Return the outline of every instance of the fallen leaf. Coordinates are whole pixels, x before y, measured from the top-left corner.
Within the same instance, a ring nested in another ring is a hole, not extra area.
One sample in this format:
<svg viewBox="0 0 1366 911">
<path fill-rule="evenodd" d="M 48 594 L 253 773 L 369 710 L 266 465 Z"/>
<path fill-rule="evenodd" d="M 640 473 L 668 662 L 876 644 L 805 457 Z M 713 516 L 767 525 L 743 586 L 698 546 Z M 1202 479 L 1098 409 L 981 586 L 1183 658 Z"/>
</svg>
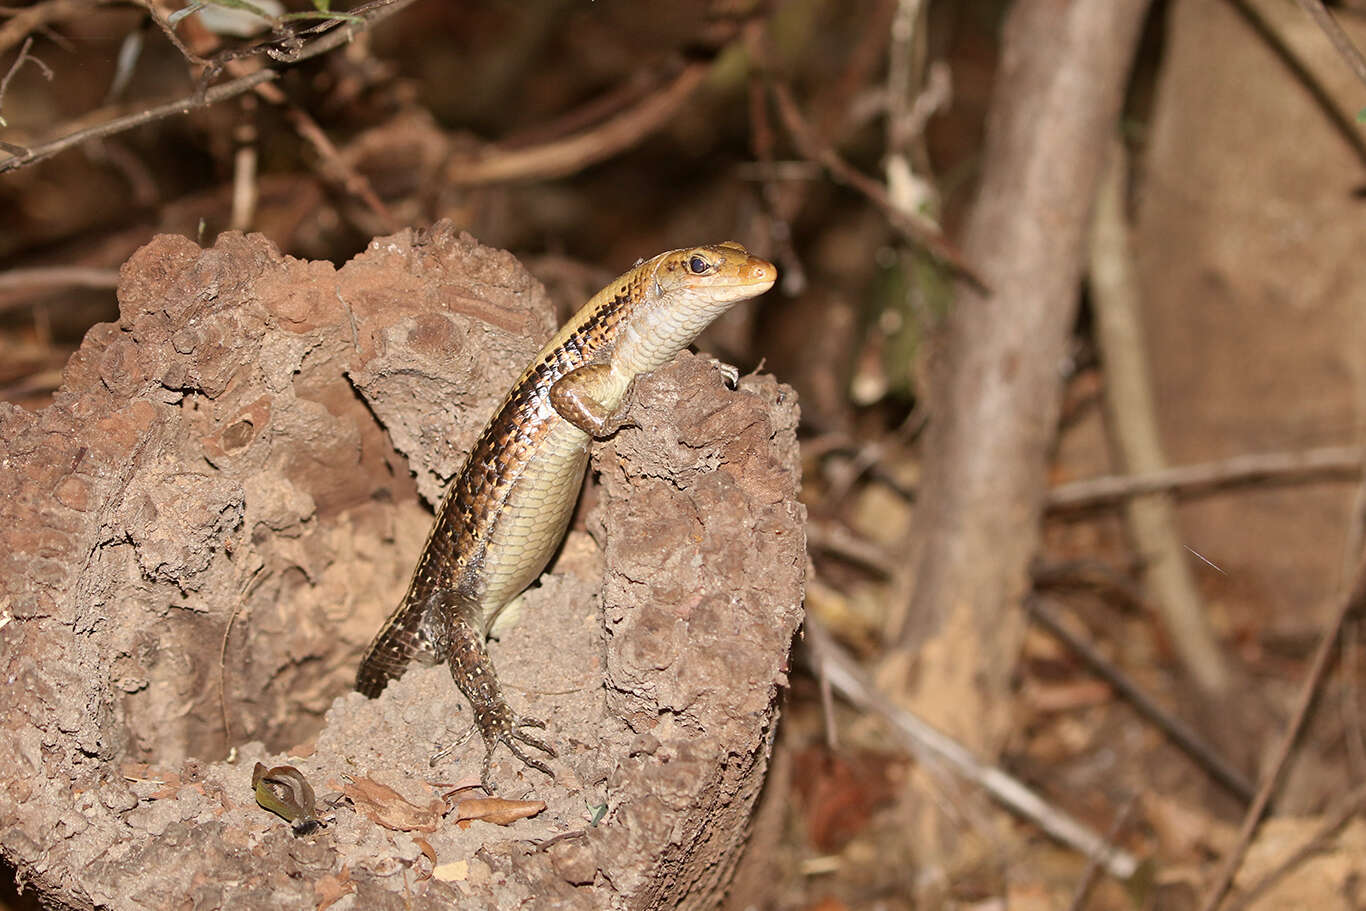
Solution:
<svg viewBox="0 0 1366 911">
<path fill-rule="evenodd" d="M 435 799 L 424 809 L 408 801 L 391 788 L 367 777 L 352 780 L 343 787 L 343 794 L 352 801 L 358 810 L 378 825 L 392 830 L 434 832 L 439 825 L 443 803 Z"/>
<path fill-rule="evenodd" d="M 435 869 L 438 865 L 438 861 L 436 852 L 432 845 L 426 839 L 416 835 L 413 840 L 420 850 L 423 855 L 427 858 L 431 865 L 432 871 L 422 870 L 418 869 L 418 880 L 420 881 L 431 877 Z M 417 869 L 416 863 L 413 868 Z"/>
<path fill-rule="evenodd" d="M 546 808 L 546 804 L 541 801 L 518 801 L 499 798 L 471 798 L 458 802 L 454 809 L 457 821 L 480 820 L 500 825 L 508 825 L 517 820 L 534 816 Z"/>
<path fill-rule="evenodd" d="M 128 780 L 137 782 L 151 780 L 160 776 L 153 776 L 150 764 L 143 762 L 128 761 L 123 763 L 120 767 L 121 774 Z"/>
<path fill-rule="evenodd" d="M 793 786 L 804 812 L 808 841 L 818 852 L 825 854 L 837 852 L 866 827 L 875 811 L 892 800 L 905 760 L 895 755 L 870 752 L 837 756 L 819 747 L 798 753 Z"/>
<path fill-rule="evenodd" d="M 1199 808 L 1172 798 L 1146 792 L 1141 800 L 1145 818 L 1156 834 L 1162 855 L 1175 858 L 1213 857 L 1225 854 L 1236 843 L 1237 833 L 1233 826 L 1216 818 Z"/>
<path fill-rule="evenodd" d="M 163 775 L 162 787 L 148 796 L 149 800 L 168 799 L 176 797 L 183 783 L 180 775 L 175 772 L 168 772 Z"/>
<path fill-rule="evenodd" d="M 350 878 L 349 865 L 343 865 L 340 872 L 336 874 L 329 874 L 314 881 L 314 891 L 320 897 L 314 911 L 324 911 L 345 895 L 355 892 L 356 887 Z"/>
<path fill-rule="evenodd" d="M 1102 681 L 1083 679 L 1054 684 L 1035 681 L 1027 682 L 1022 689 L 1021 696 L 1032 710 L 1043 713 L 1062 713 L 1103 704 L 1113 701 L 1113 695 L 1109 686 Z"/>
<path fill-rule="evenodd" d="M 293 758 L 302 759 L 311 757 L 316 751 L 316 738 L 295 746 L 287 751 L 287 755 Z"/>
</svg>

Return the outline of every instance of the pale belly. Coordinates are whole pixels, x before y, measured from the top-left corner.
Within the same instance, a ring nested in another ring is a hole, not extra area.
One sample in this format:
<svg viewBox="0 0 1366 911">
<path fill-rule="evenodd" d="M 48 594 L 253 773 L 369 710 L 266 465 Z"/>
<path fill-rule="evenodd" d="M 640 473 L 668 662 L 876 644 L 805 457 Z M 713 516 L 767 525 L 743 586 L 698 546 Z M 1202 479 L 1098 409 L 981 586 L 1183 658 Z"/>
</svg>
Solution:
<svg viewBox="0 0 1366 911">
<path fill-rule="evenodd" d="M 588 454 L 588 435 L 563 420 L 541 442 L 535 457 L 530 459 L 488 532 L 483 556 L 479 597 L 485 633 L 501 609 L 537 578 L 562 541 L 576 504 L 585 472 Z"/>
</svg>

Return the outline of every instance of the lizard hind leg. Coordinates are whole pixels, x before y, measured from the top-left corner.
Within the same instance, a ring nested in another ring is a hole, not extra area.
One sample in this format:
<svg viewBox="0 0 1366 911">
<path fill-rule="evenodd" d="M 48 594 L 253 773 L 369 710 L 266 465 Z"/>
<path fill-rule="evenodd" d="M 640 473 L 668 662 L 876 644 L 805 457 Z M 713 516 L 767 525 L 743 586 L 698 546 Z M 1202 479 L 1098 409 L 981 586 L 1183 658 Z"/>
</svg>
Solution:
<svg viewBox="0 0 1366 911">
<path fill-rule="evenodd" d="M 523 751 L 521 744 L 529 745 L 551 757 L 557 755 L 551 746 L 523 729 L 530 727 L 545 728 L 544 721 L 515 714 L 504 698 L 487 650 L 478 606 L 450 590 L 441 593 L 440 609 L 432 611 L 431 616 L 439 626 L 434 631 L 436 643 L 448 663 L 453 680 L 470 703 L 473 711 L 475 725 L 464 736 L 432 757 L 432 766 L 467 739 L 475 728 L 479 731 L 486 746 L 480 783 L 487 792 L 494 793 L 490 773 L 492 757 L 499 743 L 504 744 L 514 756 L 526 765 L 554 778 L 554 774 L 546 764 Z"/>
</svg>

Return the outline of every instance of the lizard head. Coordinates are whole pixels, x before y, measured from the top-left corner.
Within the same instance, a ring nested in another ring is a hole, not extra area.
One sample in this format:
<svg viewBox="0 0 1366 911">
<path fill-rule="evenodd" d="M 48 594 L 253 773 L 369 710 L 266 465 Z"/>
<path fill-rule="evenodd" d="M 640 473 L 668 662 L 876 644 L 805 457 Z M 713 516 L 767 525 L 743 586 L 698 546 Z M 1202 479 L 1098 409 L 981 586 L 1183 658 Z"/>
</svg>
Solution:
<svg viewBox="0 0 1366 911">
<path fill-rule="evenodd" d="M 732 240 L 722 243 L 675 250 L 656 257 L 654 273 L 654 292 L 660 297 L 678 294 L 716 305 L 727 305 L 760 295 L 772 287 L 777 277 L 777 270 L 773 264 L 754 256 L 742 245 Z"/>
<path fill-rule="evenodd" d="M 613 343 L 614 361 L 629 377 L 658 368 L 687 346 L 715 319 L 736 304 L 764 293 L 774 285 L 778 273 L 774 265 L 753 255 L 742 245 L 732 241 L 675 250 L 657 255 L 621 277 L 627 284 L 630 316 L 621 320 L 621 326 Z"/>
</svg>

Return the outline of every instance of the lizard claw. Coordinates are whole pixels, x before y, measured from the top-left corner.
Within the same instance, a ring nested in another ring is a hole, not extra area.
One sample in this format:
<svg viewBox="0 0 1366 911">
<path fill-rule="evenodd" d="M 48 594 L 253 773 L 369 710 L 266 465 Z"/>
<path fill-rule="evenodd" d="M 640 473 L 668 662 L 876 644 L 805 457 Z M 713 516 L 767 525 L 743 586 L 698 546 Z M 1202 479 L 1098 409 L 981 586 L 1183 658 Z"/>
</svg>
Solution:
<svg viewBox="0 0 1366 911">
<path fill-rule="evenodd" d="M 521 729 L 531 727 L 545 729 L 545 723 L 539 719 L 516 716 L 509 713 L 483 732 L 486 748 L 481 777 L 481 784 L 486 793 L 493 794 L 496 790 L 492 783 L 490 774 L 493 755 L 499 743 L 505 744 L 511 753 L 525 765 L 543 773 L 554 780 L 554 772 L 543 762 L 527 754 L 518 743 L 524 743 L 552 757 L 558 755 L 550 745 Z"/>
<path fill-rule="evenodd" d="M 720 374 L 726 387 L 732 391 L 737 389 L 740 376 L 740 368 L 715 358 L 712 358 L 717 370 Z"/>
<path fill-rule="evenodd" d="M 528 727 L 545 729 L 545 722 L 534 718 L 514 716 L 509 712 L 506 716 L 490 719 L 489 729 L 482 732 L 486 750 L 481 773 L 481 785 L 488 794 L 497 793 L 491 779 L 491 766 L 495 750 L 500 742 L 506 745 L 511 753 L 524 764 L 554 779 L 554 773 L 545 763 L 525 752 L 518 742 L 526 744 L 554 758 L 557 754 L 553 747 L 521 729 Z M 471 725 L 461 737 L 441 749 L 429 759 L 429 764 L 432 768 L 467 741 L 479 725 Z"/>
<path fill-rule="evenodd" d="M 472 723 L 461 736 L 447 745 L 438 749 L 429 759 L 429 767 L 435 768 L 440 761 L 444 759 L 466 742 L 476 729 Z"/>
</svg>

